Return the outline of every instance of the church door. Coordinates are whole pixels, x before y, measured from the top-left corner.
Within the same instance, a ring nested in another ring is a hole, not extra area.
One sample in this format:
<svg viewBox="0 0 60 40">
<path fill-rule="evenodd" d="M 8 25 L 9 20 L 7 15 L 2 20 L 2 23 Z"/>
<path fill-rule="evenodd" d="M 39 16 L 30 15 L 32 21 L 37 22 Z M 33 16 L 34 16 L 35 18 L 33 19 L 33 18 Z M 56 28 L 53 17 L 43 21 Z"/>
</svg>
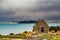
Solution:
<svg viewBox="0 0 60 40">
<path fill-rule="evenodd" d="M 41 32 L 44 32 L 44 27 L 41 27 Z"/>
</svg>

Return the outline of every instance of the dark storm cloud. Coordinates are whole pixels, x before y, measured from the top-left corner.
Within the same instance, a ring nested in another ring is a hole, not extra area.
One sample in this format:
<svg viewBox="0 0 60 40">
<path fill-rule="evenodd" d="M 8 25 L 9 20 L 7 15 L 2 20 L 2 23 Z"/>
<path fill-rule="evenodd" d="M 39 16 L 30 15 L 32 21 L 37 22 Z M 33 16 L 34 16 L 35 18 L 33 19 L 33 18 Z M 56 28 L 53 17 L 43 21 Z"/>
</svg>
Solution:
<svg viewBox="0 0 60 40">
<path fill-rule="evenodd" d="M 58 16 L 52 16 L 46 17 L 47 20 L 51 20 L 49 19 L 54 20 L 60 20 L 60 15 L 56 15 Z"/>
<path fill-rule="evenodd" d="M 50 0 L 42 2 L 45 4 L 43 6 L 42 4 L 40 5 L 36 5 L 40 7 L 33 9 L 36 11 L 48 11 L 46 12 L 51 11 L 60 11 L 60 4 L 59 6 L 60 2 L 59 0 L 55 1 L 57 0 L 51 0 L 49 1 Z M 40 1 L 39 2 L 36 4 L 40 4 Z"/>
<path fill-rule="evenodd" d="M 59 6 L 60 2 L 58 3 L 58 2 L 53 5 L 40 9 L 40 10 L 45 11 L 60 11 L 60 4 Z"/>
<path fill-rule="evenodd" d="M 59 6 L 60 2 L 59 0 L 0 0 L 0 20 L 4 21 L 9 21 L 18 20 L 16 21 L 23 20 L 35 20 L 41 18 L 47 19 L 50 20 L 60 20 L 59 16 L 60 18 L 60 4 Z M 4 19 L 5 19 L 6 20 L 4 20 Z"/>
</svg>

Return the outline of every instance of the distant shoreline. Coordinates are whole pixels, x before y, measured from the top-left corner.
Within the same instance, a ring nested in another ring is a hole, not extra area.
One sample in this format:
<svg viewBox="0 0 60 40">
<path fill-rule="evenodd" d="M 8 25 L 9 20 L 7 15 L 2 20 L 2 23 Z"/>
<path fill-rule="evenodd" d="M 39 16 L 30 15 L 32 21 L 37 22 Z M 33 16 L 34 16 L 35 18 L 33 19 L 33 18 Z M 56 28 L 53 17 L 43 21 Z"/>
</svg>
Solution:
<svg viewBox="0 0 60 40">
<path fill-rule="evenodd" d="M 18 23 L 18 24 L 22 24 L 22 23 Z M 27 24 L 25 23 L 23 23 L 23 24 Z M 28 24 L 30 24 L 29 22 Z"/>
<path fill-rule="evenodd" d="M 38 21 L 19 21 L 21 22 L 17 22 L 20 23 L 36 23 Z"/>
<path fill-rule="evenodd" d="M 18 21 L 20 22 L 15 21 L 15 22 L 20 23 L 36 23 L 38 21 L 34 20 L 36 21 L 32 20 L 28 20 L 30 21 Z M 48 23 L 60 23 L 60 20 L 47 20 L 49 21 L 45 21 Z"/>
</svg>

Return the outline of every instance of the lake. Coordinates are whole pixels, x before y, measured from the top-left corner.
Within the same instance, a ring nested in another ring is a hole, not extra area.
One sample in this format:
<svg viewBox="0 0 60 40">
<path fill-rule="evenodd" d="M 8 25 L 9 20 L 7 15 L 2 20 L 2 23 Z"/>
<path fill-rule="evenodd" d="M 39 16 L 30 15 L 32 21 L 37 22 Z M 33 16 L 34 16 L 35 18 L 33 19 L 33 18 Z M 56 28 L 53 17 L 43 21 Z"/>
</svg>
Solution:
<svg viewBox="0 0 60 40">
<path fill-rule="evenodd" d="M 30 31 L 32 31 L 34 23 L 22 23 L 20 24 L 0 24 L 0 34 L 7 35 L 5 34 L 14 33 L 20 33 L 27 30 Z M 60 23 L 48 23 L 49 26 L 60 26 Z"/>
</svg>

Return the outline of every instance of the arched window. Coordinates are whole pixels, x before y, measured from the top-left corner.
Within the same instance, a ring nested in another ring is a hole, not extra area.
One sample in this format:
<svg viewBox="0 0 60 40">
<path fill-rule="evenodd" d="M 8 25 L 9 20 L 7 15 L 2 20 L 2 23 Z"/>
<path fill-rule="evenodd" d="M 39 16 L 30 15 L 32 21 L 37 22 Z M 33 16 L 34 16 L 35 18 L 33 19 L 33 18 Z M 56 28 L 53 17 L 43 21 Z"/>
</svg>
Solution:
<svg viewBox="0 0 60 40">
<path fill-rule="evenodd" d="M 44 27 L 41 27 L 41 32 L 44 32 Z"/>
</svg>

